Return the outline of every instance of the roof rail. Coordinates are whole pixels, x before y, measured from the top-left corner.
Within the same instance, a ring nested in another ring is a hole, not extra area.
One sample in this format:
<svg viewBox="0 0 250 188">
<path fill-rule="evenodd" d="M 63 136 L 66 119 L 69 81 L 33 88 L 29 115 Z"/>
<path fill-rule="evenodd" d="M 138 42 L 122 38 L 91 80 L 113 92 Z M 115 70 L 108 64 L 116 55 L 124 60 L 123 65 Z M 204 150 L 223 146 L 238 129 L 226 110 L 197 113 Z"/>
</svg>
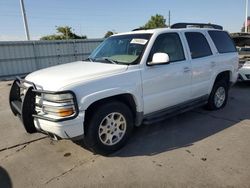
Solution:
<svg viewBox="0 0 250 188">
<path fill-rule="evenodd" d="M 132 30 L 132 31 L 136 31 L 145 30 L 147 29 L 141 28 L 137 28 Z"/>
<path fill-rule="evenodd" d="M 175 23 L 177 24 L 173 24 L 170 28 L 172 29 L 187 28 L 191 27 L 194 28 L 192 27 L 198 28 L 196 27 L 201 28 L 212 28 L 220 30 L 223 30 L 223 27 L 219 25 L 213 24 L 207 23 L 209 24 L 201 23 Z"/>
</svg>

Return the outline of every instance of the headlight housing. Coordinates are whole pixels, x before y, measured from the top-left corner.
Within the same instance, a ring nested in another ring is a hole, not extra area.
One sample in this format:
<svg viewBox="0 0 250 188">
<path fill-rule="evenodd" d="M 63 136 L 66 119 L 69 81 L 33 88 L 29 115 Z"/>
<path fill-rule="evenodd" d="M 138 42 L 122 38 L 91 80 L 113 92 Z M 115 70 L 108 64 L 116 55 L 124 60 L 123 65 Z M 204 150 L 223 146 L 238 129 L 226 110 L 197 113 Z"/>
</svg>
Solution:
<svg viewBox="0 0 250 188">
<path fill-rule="evenodd" d="M 71 93 L 55 94 L 48 94 L 44 93 L 43 95 L 43 99 L 47 101 L 61 103 L 71 101 L 73 99 L 73 95 Z"/>
<path fill-rule="evenodd" d="M 66 92 L 62 93 L 41 93 L 41 95 L 36 97 L 36 111 L 38 115 L 40 115 L 55 119 L 59 119 L 68 118 L 73 116 L 77 114 L 77 109 L 76 100 L 73 94 L 69 92 Z"/>
</svg>

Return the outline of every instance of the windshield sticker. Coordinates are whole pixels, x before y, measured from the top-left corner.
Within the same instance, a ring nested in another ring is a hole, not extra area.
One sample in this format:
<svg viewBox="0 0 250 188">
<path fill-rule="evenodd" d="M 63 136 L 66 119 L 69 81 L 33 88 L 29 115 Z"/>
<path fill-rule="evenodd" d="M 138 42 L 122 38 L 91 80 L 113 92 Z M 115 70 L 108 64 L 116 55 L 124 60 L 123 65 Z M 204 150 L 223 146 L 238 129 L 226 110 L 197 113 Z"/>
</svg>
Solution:
<svg viewBox="0 0 250 188">
<path fill-rule="evenodd" d="M 132 39 L 130 43 L 132 44 L 136 44 L 145 45 L 148 41 L 149 40 L 143 39 Z"/>
</svg>

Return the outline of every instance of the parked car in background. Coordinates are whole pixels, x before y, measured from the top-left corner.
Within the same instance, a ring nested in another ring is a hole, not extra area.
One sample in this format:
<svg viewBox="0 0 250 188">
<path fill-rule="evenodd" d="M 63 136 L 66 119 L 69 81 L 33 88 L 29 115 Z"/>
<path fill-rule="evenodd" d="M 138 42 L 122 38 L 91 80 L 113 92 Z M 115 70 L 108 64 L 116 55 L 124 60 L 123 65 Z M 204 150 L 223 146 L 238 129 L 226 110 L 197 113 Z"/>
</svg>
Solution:
<svg viewBox="0 0 250 188">
<path fill-rule="evenodd" d="M 250 60 L 250 47 L 237 47 L 237 48 L 239 55 L 239 59 L 242 60 L 246 60 L 244 61 Z"/>
<path fill-rule="evenodd" d="M 239 55 L 239 81 L 250 81 L 250 47 L 239 47 L 237 48 Z"/>
<path fill-rule="evenodd" d="M 228 33 L 220 29 L 206 28 L 184 28 L 185 24 L 176 25 L 176 27 L 150 30 L 141 30 L 114 35 L 106 40 L 91 54 L 87 60 L 56 66 L 31 73 L 24 79 L 15 79 L 10 92 L 10 106 L 14 114 L 20 117 L 27 132 L 33 133 L 38 131 L 49 135 L 54 138 L 74 139 L 75 137 L 83 139 L 87 146 L 96 152 L 106 154 L 118 150 L 126 143 L 132 132 L 134 127 L 143 124 L 151 124 L 176 114 L 204 105 L 211 110 L 217 110 L 223 108 L 227 103 L 229 87 L 235 83 L 238 77 L 238 53 Z"/>
<path fill-rule="evenodd" d="M 250 81 L 250 61 L 240 61 L 239 64 L 239 81 Z"/>
</svg>

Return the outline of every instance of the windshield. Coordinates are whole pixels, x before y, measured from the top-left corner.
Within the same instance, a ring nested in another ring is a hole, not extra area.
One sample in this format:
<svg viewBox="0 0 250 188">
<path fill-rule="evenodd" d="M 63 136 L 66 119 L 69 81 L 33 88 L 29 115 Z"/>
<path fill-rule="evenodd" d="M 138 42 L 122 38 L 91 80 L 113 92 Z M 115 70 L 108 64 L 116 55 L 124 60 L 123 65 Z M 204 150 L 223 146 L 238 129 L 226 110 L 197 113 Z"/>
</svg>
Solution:
<svg viewBox="0 0 250 188">
<path fill-rule="evenodd" d="M 89 57 L 88 60 L 91 61 L 95 61 L 107 63 L 122 64 L 135 64 L 139 63 L 140 59 L 149 40 L 151 36 L 151 34 L 132 34 L 130 35 L 114 36 L 107 39 L 98 46 Z"/>
</svg>

